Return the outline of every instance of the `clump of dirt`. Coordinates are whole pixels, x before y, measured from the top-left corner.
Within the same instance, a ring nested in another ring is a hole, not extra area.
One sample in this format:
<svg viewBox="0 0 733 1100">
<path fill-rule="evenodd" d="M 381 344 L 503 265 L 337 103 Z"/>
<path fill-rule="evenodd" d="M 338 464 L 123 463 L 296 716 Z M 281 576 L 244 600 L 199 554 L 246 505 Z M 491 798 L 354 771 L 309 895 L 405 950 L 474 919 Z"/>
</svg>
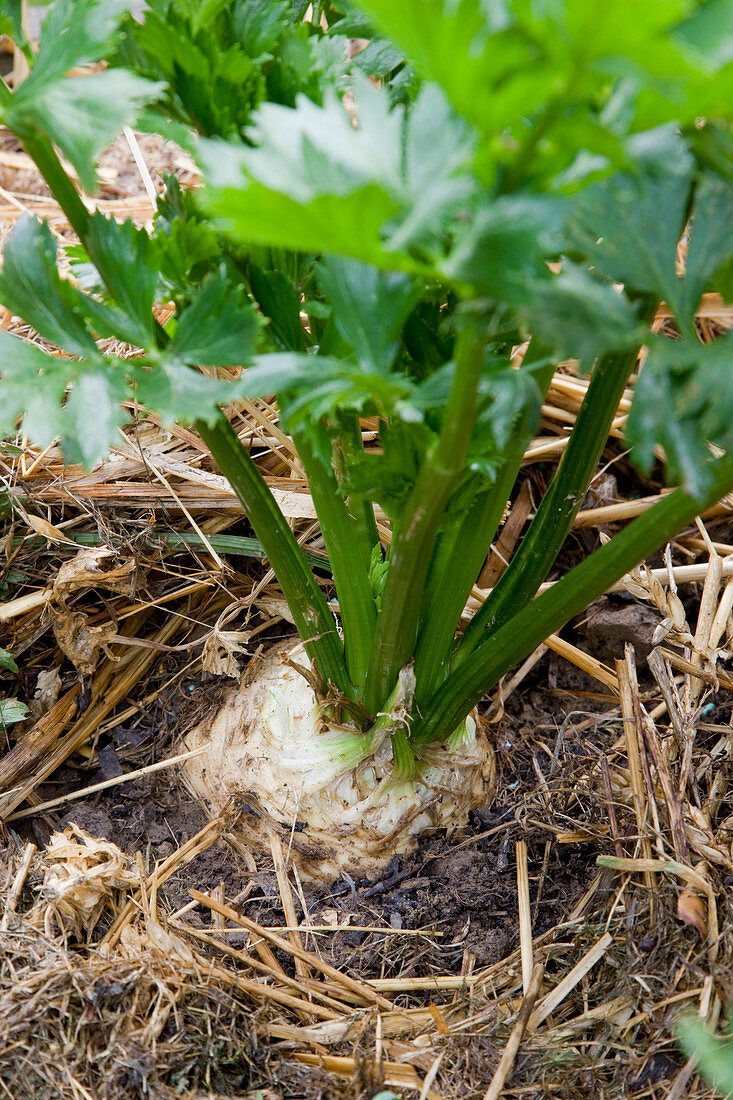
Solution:
<svg viewBox="0 0 733 1100">
<path fill-rule="evenodd" d="M 616 597 L 603 597 L 588 608 L 578 625 L 579 632 L 585 640 L 590 653 L 603 661 L 609 662 L 623 657 L 625 644 L 633 645 L 639 659 L 645 661 L 651 650 L 654 632 L 662 618 L 657 610 L 638 601 Z"/>
</svg>

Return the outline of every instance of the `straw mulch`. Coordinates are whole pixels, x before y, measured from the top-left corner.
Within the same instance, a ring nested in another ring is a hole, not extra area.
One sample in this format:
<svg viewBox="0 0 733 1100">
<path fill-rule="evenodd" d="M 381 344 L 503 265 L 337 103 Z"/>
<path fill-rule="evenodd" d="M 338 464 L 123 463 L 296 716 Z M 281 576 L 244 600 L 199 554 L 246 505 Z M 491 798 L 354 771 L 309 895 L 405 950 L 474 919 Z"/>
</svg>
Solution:
<svg viewBox="0 0 733 1100">
<path fill-rule="evenodd" d="M 676 1047 L 673 1021 L 685 1009 L 716 1023 L 726 1002 L 733 963 L 731 754 L 729 643 L 733 602 L 733 527 L 726 501 L 676 541 L 653 571 L 641 570 L 621 586 L 656 616 L 648 661 L 628 647 L 614 665 L 559 637 L 549 639 L 495 695 L 488 712 L 505 755 L 497 814 L 482 833 L 445 841 L 445 850 L 496 842 L 511 867 L 517 920 L 507 932 L 510 953 L 484 966 L 467 950 L 440 964 L 440 930 L 393 926 L 362 912 L 365 942 L 380 945 L 380 967 L 353 952 L 348 962 L 328 963 L 331 942 L 343 929 L 338 906 L 316 924 L 279 838 L 273 832 L 271 874 L 286 923 L 265 926 L 250 915 L 258 869 L 229 819 L 209 823 L 163 858 L 120 850 L 111 838 L 56 824 L 84 801 L 71 802 L 64 768 L 98 777 L 99 746 L 111 729 L 167 720 L 110 782 L 127 782 L 176 754 L 179 710 L 170 701 L 193 693 L 204 710 L 262 641 L 288 631 L 287 607 L 247 528 L 239 505 L 194 430 L 167 430 L 139 410 L 107 461 L 91 473 L 65 466 L 56 446 L 41 452 L 23 439 L 0 455 L 4 506 L 0 599 L 0 644 L 12 651 L 21 672 L 4 678 L 5 691 L 31 703 L 31 719 L 7 732 L 0 764 L 0 812 L 6 825 L 0 903 L 0 1096 L 108 1100 L 131 1097 L 371 1097 L 383 1087 L 425 1100 L 460 1097 L 705 1097 L 713 1095 Z M 498 578 L 565 443 L 588 382 L 563 363 L 547 396 L 540 436 L 528 450 L 517 494 L 465 614 Z M 325 558 L 312 504 L 293 443 L 282 433 L 273 403 L 243 402 L 227 411 L 315 563 Z M 621 443 L 629 393 L 621 402 L 600 476 L 576 523 L 576 553 L 656 500 L 661 486 L 641 483 L 626 462 Z M 23 209 L 40 214 L 65 236 L 65 221 L 8 135 L 0 135 L 0 217 L 4 236 Z M 510 752 L 506 750 L 547 648 L 577 669 L 578 693 L 556 692 L 555 719 Z M 152 208 L 120 142 L 105 161 L 102 209 L 145 221 Z M 551 928 L 543 925 L 556 852 L 585 866 L 585 882 Z M 226 887 L 199 889 L 197 858 L 215 851 L 223 868 L 237 864 L 250 885 L 233 897 Z M 731 309 L 709 295 L 700 307 L 699 334 L 707 341 L 733 324 Z M 191 183 L 192 166 L 148 139 L 143 152 L 154 175 L 162 161 Z M 175 906 L 164 891 L 176 875 L 187 901 Z M 6 311 L 2 327 L 31 335 Z M 366 441 L 375 439 L 375 424 L 363 423 Z M 427 962 L 415 965 L 421 935 Z"/>
</svg>

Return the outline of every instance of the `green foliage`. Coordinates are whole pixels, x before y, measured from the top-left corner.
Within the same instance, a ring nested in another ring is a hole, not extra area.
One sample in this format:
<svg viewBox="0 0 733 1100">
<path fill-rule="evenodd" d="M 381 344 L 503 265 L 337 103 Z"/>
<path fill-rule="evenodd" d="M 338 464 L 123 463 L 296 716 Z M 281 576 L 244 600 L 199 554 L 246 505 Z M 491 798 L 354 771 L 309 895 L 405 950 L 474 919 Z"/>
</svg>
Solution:
<svg viewBox="0 0 733 1100">
<path fill-rule="evenodd" d="M 650 0 L 644 5 L 586 0 L 357 0 L 333 9 L 278 0 L 152 0 L 142 23 L 131 18 L 121 0 L 55 0 L 29 77 L 14 94 L 0 85 L 2 119 L 28 146 L 82 241 L 67 248 L 75 280 L 61 274 L 56 240 L 43 223 L 22 218 L 6 243 L 0 300 L 39 334 L 36 344 L 0 333 L 3 381 L 0 432 L 22 430 L 44 446 L 59 437 L 69 460 L 93 465 L 114 441 L 131 397 L 169 422 L 193 420 L 235 488 L 275 569 L 318 672 L 365 714 L 377 714 L 394 687 L 401 663 L 415 659 L 420 714 L 412 726 L 416 741 L 446 736 L 499 676 L 564 621 L 556 596 L 528 604 L 551 568 L 596 468 L 617 404 L 643 344 L 649 349 L 627 426 L 635 461 L 648 473 L 660 455 L 682 489 L 655 519 L 653 510 L 568 579 L 568 607 L 589 599 L 728 485 L 733 417 L 728 335 L 705 347 L 696 335 L 695 310 L 706 289 L 733 293 L 733 0 Z M 594 379 L 559 470 L 496 594 L 463 637 L 455 636 L 461 611 L 500 521 L 551 375 L 560 358 L 574 358 Z M 60 148 L 90 189 L 101 145 L 140 111 L 142 125 L 179 140 L 199 160 L 204 187 L 187 193 L 169 178 L 151 231 L 86 212 L 53 150 Z M 218 405 L 274 394 L 306 466 L 336 584 L 345 640 L 341 641 L 320 586 L 255 468 L 219 415 Z M 672 311 L 675 335 L 650 335 L 647 321 L 661 299 Z M 23 45 L 16 3 L 0 3 L 1 24 Z M 392 525 L 392 548 L 382 554 L 374 507 L 383 509 Z M 176 314 L 164 331 L 153 317 L 156 304 L 173 301 Z M 67 76 L 70 68 L 101 59 L 111 64 L 93 76 Z M 364 448 L 359 416 L 376 425 L 376 446 Z M 131 347 L 124 356 L 105 353 L 101 341 L 111 337 Z M 356 36 L 370 41 L 351 61 L 345 46 Z M 530 350 L 518 367 L 513 352 L 531 334 Z M 681 241 L 687 246 L 684 275 L 678 261 Z"/>
<path fill-rule="evenodd" d="M 0 698 L 0 730 L 24 720 L 28 711 L 28 707 L 17 699 L 13 698 Z M 12 656 L 7 650 L 0 648 L 0 670 L 4 669 L 12 673 L 18 673 L 18 667 Z"/>
<path fill-rule="evenodd" d="M 79 174 L 83 186 L 90 192 L 95 189 L 96 178 L 93 161 L 126 123 L 133 121 L 140 108 L 162 90 L 162 85 L 153 83 L 134 73 L 106 71 L 83 77 L 67 77 L 68 70 L 97 60 L 110 47 L 126 5 L 125 0 L 110 0 L 101 7 L 96 0 L 58 0 L 51 7 L 44 23 L 41 48 L 36 56 L 29 54 L 32 64 L 30 76 L 21 84 L 5 115 L 6 124 L 21 135 L 40 131 L 49 137 L 67 157 Z M 9 19 L 14 20 L 13 11 L 18 6 L 11 3 Z"/>
<path fill-rule="evenodd" d="M 19 722 L 24 721 L 28 711 L 27 705 L 14 698 L 7 698 L 5 699 L 0 699 L 0 729 L 2 729 Z"/>
<path fill-rule="evenodd" d="M 357 79 L 356 90 L 359 125 L 356 129 L 345 106 L 331 93 L 322 108 L 302 96 L 294 109 L 268 103 L 258 109 L 250 136 L 255 146 L 233 146 L 220 141 L 200 143 L 200 155 L 209 182 L 209 205 L 221 227 L 245 240 L 303 251 L 342 253 L 387 269 L 427 274 L 431 270 L 428 259 L 443 252 L 449 218 L 472 194 L 476 184 L 468 171 L 474 142 L 470 129 L 450 111 L 440 90 L 426 86 L 409 112 L 401 106 L 391 108 L 388 91 L 375 89 L 367 82 Z"/>
<path fill-rule="evenodd" d="M 720 1038 L 712 1033 L 699 1019 L 692 1017 L 684 1017 L 680 1023 L 678 1030 L 680 1041 L 688 1056 L 694 1056 L 703 1075 L 712 1083 L 722 1096 L 729 1097 L 733 1096 L 733 1041 L 729 1038 Z"/>
</svg>

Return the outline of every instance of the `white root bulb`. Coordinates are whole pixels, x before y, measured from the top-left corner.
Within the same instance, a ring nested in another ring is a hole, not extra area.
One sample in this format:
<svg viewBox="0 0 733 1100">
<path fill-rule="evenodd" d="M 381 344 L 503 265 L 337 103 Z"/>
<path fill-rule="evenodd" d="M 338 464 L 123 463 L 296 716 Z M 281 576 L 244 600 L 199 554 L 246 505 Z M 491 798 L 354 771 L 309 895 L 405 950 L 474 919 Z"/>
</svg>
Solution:
<svg viewBox="0 0 733 1100">
<path fill-rule="evenodd" d="M 332 727 L 325 720 L 313 688 L 293 665 L 309 666 L 302 644 L 290 642 L 253 661 L 218 713 L 186 734 L 186 748 L 205 750 L 185 763 L 185 782 L 215 816 L 231 807 L 249 809 L 240 818 L 250 846 L 255 838 L 258 815 L 263 823 L 260 844 L 268 848 L 267 827 L 276 828 L 303 876 L 329 882 L 344 872 L 356 877 L 373 877 L 395 857 L 415 848 L 419 834 L 429 828 L 453 829 L 466 824 L 470 809 L 487 804 L 492 795 L 494 760 L 476 713 L 444 744 L 427 745 L 418 758 L 415 780 L 399 781 L 393 777 L 391 737 L 371 738 L 351 727 Z"/>
</svg>

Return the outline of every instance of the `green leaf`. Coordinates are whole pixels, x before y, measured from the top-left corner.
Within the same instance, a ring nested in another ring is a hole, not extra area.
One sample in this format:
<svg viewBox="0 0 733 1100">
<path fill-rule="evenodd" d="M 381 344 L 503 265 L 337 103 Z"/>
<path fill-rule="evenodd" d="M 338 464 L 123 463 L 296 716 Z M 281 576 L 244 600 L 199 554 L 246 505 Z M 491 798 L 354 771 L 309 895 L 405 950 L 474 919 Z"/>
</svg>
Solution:
<svg viewBox="0 0 733 1100">
<path fill-rule="evenodd" d="M 50 342 L 72 354 L 82 357 L 98 357 L 98 349 L 82 315 L 83 295 L 67 281 L 60 278 L 57 268 L 57 242 L 47 224 L 24 214 L 18 222 L 5 243 L 3 268 L 0 272 L 0 299 L 9 309 L 35 328 L 38 333 Z"/>
<path fill-rule="evenodd" d="M 635 387 L 634 397 L 626 429 L 634 460 L 644 472 L 650 470 L 655 458 L 655 443 L 663 448 L 671 477 L 684 485 L 688 492 L 697 498 L 703 496 L 707 483 L 711 443 L 727 451 L 733 446 L 733 398 L 730 385 L 730 365 L 733 352 L 733 336 L 727 335 L 705 346 L 692 338 L 679 340 L 657 337 L 651 339 L 647 358 Z"/>
<path fill-rule="evenodd" d="M 676 250 L 684 228 L 690 185 L 687 174 L 671 172 L 661 175 L 653 170 L 638 175 L 618 174 L 589 188 L 578 200 L 570 227 L 571 237 L 586 254 L 597 270 L 611 280 L 624 283 L 628 290 L 653 293 L 666 301 L 674 310 L 680 283 L 676 273 Z"/>
<path fill-rule="evenodd" d="M 269 320 L 267 332 L 273 336 L 281 349 L 304 352 L 308 344 L 307 335 L 300 317 L 301 309 L 307 311 L 310 303 L 302 301 L 297 288 L 288 276 L 279 270 L 266 269 L 250 262 L 249 277 L 252 292 L 260 308 Z M 317 303 L 317 308 L 328 310 L 324 303 Z"/>
<path fill-rule="evenodd" d="M 198 34 L 200 30 L 208 24 L 212 24 L 216 17 L 228 2 L 228 0 L 188 0 L 186 5 L 191 13 L 192 29 L 194 34 Z"/>
<path fill-rule="evenodd" d="M 42 84 L 48 84 L 61 80 L 73 67 L 99 61 L 115 35 L 120 20 L 128 5 L 126 0 L 57 0 L 50 7 L 42 27 L 40 47 L 30 77 L 21 85 L 29 99 Z"/>
<path fill-rule="evenodd" d="M 729 0 L 705 0 L 705 2 L 695 5 L 688 19 L 682 22 L 676 31 L 676 35 L 688 46 L 698 51 L 701 56 L 716 66 L 721 66 L 733 60 L 733 6 Z"/>
<path fill-rule="evenodd" d="M 444 273 L 453 282 L 467 285 L 474 292 L 500 302 L 526 305 L 532 300 L 534 283 L 547 277 L 546 259 L 560 250 L 561 233 L 568 206 L 563 199 L 528 196 L 502 196 L 482 206 L 460 235 L 453 251 L 443 266 Z"/>
<path fill-rule="evenodd" d="M 473 0 L 403 0 L 398 4 L 385 0 L 359 0 L 359 7 L 369 15 L 390 41 L 394 42 L 413 61 L 424 76 L 440 84 L 458 111 L 476 124 L 490 126 L 494 118 L 492 77 L 505 75 L 512 60 L 498 41 L 490 40 L 489 31 L 509 22 L 507 4 L 493 5 Z M 522 58 L 528 57 L 528 44 L 521 53 Z"/>
<path fill-rule="evenodd" d="M 2 365 L 2 402 L 0 406 L 0 436 L 14 434 L 17 420 L 24 417 L 24 431 L 35 442 L 45 447 L 51 444 L 61 431 L 62 403 L 74 365 L 68 361 L 49 356 L 38 347 L 8 333 L 0 332 L 0 361 Z"/>
<path fill-rule="evenodd" d="M 242 287 L 234 285 L 222 275 L 209 275 L 205 281 L 196 299 L 180 315 L 173 340 L 169 347 L 170 356 L 188 363 L 215 366 L 241 365 L 247 362 L 253 354 L 258 330 L 257 316 Z"/>
<path fill-rule="evenodd" d="M 730 1038 L 716 1035 L 699 1017 L 691 1015 L 683 1018 L 679 1023 L 678 1028 L 679 1039 L 684 1050 L 695 1062 L 705 1077 L 722 1095 L 729 1097 L 733 1095 L 733 1042 Z"/>
<path fill-rule="evenodd" d="M 333 310 L 333 319 L 343 339 L 354 349 L 360 362 L 378 374 L 389 374 L 399 346 L 401 327 L 419 294 L 419 288 L 413 279 L 401 273 L 385 272 L 353 260 L 332 256 L 324 259 L 319 268 L 319 279 Z"/>
<path fill-rule="evenodd" d="M 400 402 L 406 401 L 413 393 L 414 385 L 400 373 L 385 376 L 337 358 L 293 353 L 276 353 L 255 357 L 253 366 L 248 369 L 242 380 L 242 392 L 251 397 L 261 397 L 276 393 L 280 396 L 283 420 L 293 428 L 305 422 L 318 420 L 344 410 L 360 411 L 367 406 L 383 415 L 393 413 Z"/>
<path fill-rule="evenodd" d="M 300 96 L 295 110 L 267 103 L 259 109 L 251 136 L 257 147 L 249 149 L 219 142 L 201 142 L 199 148 L 208 186 L 207 200 L 220 226 L 242 240 L 313 252 L 330 251 L 390 269 L 430 273 L 430 257 L 442 250 L 448 217 L 471 193 L 476 184 L 467 169 L 473 151 L 473 137 L 464 123 L 452 114 L 438 88 L 425 89 L 406 120 L 403 107 L 390 108 L 389 95 L 363 82 L 357 84 L 358 129 L 342 104 L 331 95 L 322 108 Z"/>
<path fill-rule="evenodd" d="M 405 212 L 392 229 L 388 247 L 393 251 L 421 248 L 438 257 L 446 240 L 447 222 L 453 212 L 463 206 L 477 188 L 471 169 L 476 147 L 476 136 L 472 128 L 456 115 L 441 89 L 434 85 L 426 85 L 406 117 L 404 144 L 403 188 L 402 195 Z"/>
<path fill-rule="evenodd" d="M 9 699 L 0 699 L 0 727 L 6 727 L 24 720 L 28 713 L 28 707 L 17 699 L 13 698 Z"/>
<path fill-rule="evenodd" d="M 89 250 L 95 257 L 96 264 L 104 273 L 107 286 L 121 310 L 129 320 L 132 334 L 126 338 L 131 342 L 143 347 L 152 343 L 154 338 L 154 320 L 152 311 L 158 278 L 159 264 L 158 249 L 145 230 L 136 227 L 130 219 L 120 223 L 97 212 L 92 216 L 86 243 Z"/>
<path fill-rule="evenodd" d="M 733 184 L 708 172 L 697 186 L 690 235 L 685 264 L 685 276 L 678 288 L 676 301 L 681 323 L 692 325 L 695 311 L 705 289 L 718 290 L 722 289 L 716 276 L 722 266 L 730 263 L 733 258 Z"/>
<path fill-rule="evenodd" d="M 4 0 L 0 7 L 0 33 L 9 36 L 17 47 L 25 52 L 28 46 L 28 41 L 23 26 L 23 5 L 22 0 Z"/>
<path fill-rule="evenodd" d="M 12 656 L 7 650 L 0 648 L 0 668 L 4 668 L 12 672 L 18 672 L 18 667 Z"/>
<path fill-rule="evenodd" d="M 139 109 L 160 94 L 164 85 L 148 81 L 132 73 L 120 70 L 108 70 L 83 77 L 69 78 L 33 86 L 33 75 L 22 84 L 6 116 L 7 124 L 21 134 L 27 130 L 39 130 L 55 143 L 77 170 L 83 189 L 92 194 L 96 189 L 96 158 L 127 124 L 133 122 Z"/>
<path fill-rule="evenodd" d="M 551 280 L 536 284 L 530 314 L 530 328 L 561 357 L 578 359 L 582 368 L 589 369 L 596 358 L 608 351 L 618 351 L 635 346 L 643 341 L 646 331 L 640 324 L 628 300 L 610 286 L 596 280 L 583 268 L 565 261 L 561 273 Z"/>
<path fill-rule="evenodd" d="M 282 37 L 286 21 L 288 5 L 284 0 L 244 0 L 237 8 L 234 14 L 234 27 L 242 47 L 252 59 L 261 59 L 270 55 Z"/>
<path fill-rule="evenodd" d="M 229 8 L 210 24 L 198 31 L 194 29 L 194 17 L 187 5 L 156 5 L 157 10 L 148 12 L 143 23 L 128 18 L 116 62 L 153 81 L 164 81 L 166 86 L 156 105 L 158 118 L 147 116 L 144 124 L 154 132 L 162 127 L 167 134 L 188 147 L 191 141 L 185 132 L 175 138 L 176 124 L 206 135 L 238 135 L 249 120 L 251 110 L 261 96 L 263 80 L 261 71 L 238 42 Z"/>
<path fill-rule="evenodd" d="M 616 136 L 670 122 L 691 123 L 699 116 L 726 115 L 725 96 L 730 102 L 730 74 L 721 68 L 716 81 L 710 79 L 714 59 L 690 47 L 677 26 L 694 5 L 688 0 L 651 0 L 640 9 L 635 0 L 620 0 L 610 6 L 605 0 L 558 0 L 552 3 L 480 0 L 359 0 L 359 7 L 372 18 L 378 29 L 404 52 L 424 78 L 438 82 L 457 111 L 485 134 L 485 169 L 491 177 L 498 167 L 503 189 L 511 191 L 528 179 L 548 180 L 566 169 L 582 150 L 594 147 L 601 134 L 593 129 L 623 82 L 628 109 L 614 120 Z M 501 178 L 501 163 L 510 165 L 508 176 Z"/>
<path fill-rule="evenodd" d="M 151 369 L 142 369 L 135 371 L 133 382 L 137 398 L 146 407 L 156 412 L 166 426 L 180 421 L 191 423 L 200 418 L 211 424 L 215 419 L 220 405 L 233 400 L 240 395 L 241 387 L 230 382 L 212 379 L 181 363 L 166 357 Z"/>
<path fill-rule="evenodd" d="M 126 378 L 117 364 L 105 363 L 90 368 L 79 374 L 68 397 L 63 413 L 61 443 L 67 462 L 81 464 L 90 470 L 99 460 L 107 457 L 110 447 L 118 438 L 118 428 L 129 418 L 121 406 L 127 395 Z"/>
</svg>

